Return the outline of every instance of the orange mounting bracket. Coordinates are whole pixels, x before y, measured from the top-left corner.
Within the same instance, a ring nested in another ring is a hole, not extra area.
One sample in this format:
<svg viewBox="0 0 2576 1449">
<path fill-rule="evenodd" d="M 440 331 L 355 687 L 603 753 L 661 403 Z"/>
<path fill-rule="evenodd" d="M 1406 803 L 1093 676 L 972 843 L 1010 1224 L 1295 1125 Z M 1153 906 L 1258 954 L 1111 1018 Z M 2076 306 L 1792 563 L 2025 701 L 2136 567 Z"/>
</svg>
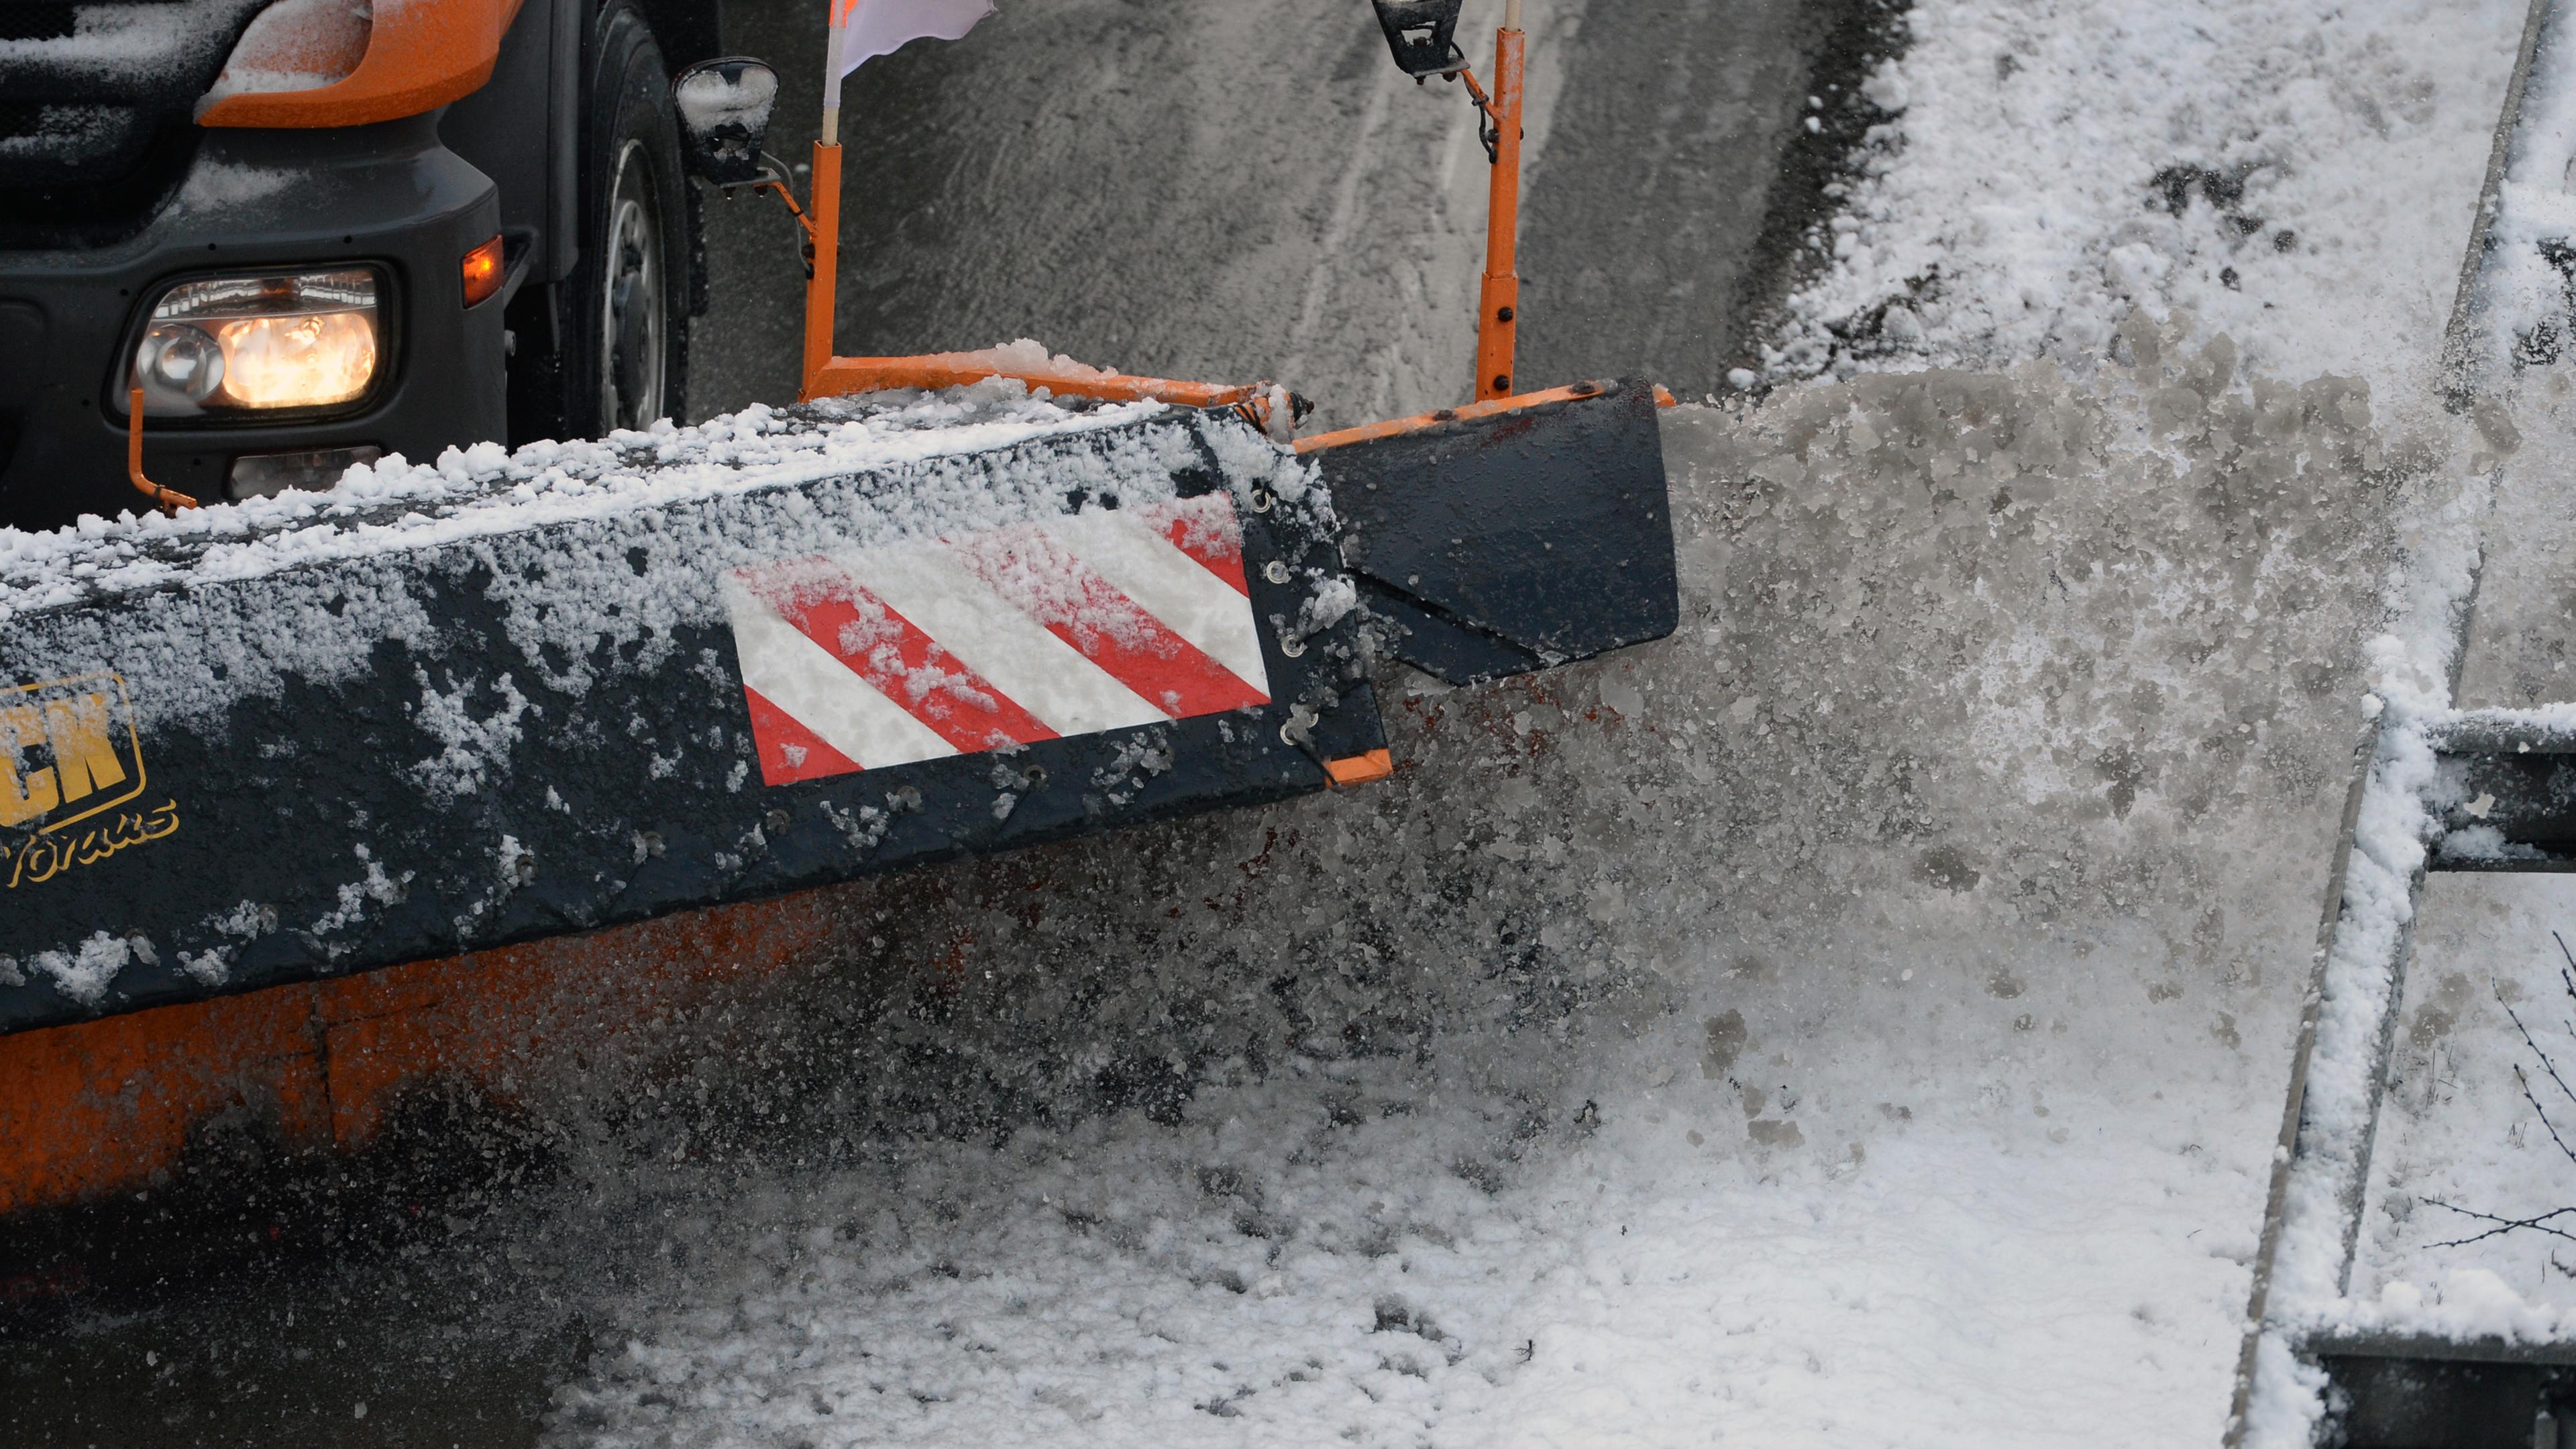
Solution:
<svg viewBox="0 0 2576 1449">
<path fill-rule="evenodd" d="M 806 380 L 805 399 L 904 388 L 936 389 L 964 385 L 997 377 L 1012 379 L 1059 394 L 1109 401 L 1160 401 L 1199 409 L 1253 403 L 1263 390 L 1256 385 L 1230 385 L 1137 376 L 1077 365 L 1024 366 L 994 350 L 895 357 L 830 357 Z"/>
<path fill-rule="evenodd" d="M 1446 80 L 1462 82 L 1480 116 L 1479 138 L 1488 153 L 1490 168 L 1486 263 L 1480 285 L 1474 398 L 1479 403 L 1511 396 L 1514 383 L 1518 286 L 1516 267 L 1517 211 L 1525 70 L 1525 41 L 1518 0 L 1507 0 L 1503 25 L 1497 30 L 1493 92 L 1490 96 L 1461 56 L 1453 68 L 1440 72 Z M 1417 84 L 1428 77 L 1417 73 Z"/>
<path fill-rule="evenodd" d="M 782 173 L 764 174 L 758 179 L 742 184 L 756 195 L 765 191 L 773 193 L 787 208 L 802 232 L 801 257 L 810 287 L 816 272 L 817 235 L 814 223 L 806 208 L 800 205 L 787 178 Z M 723 196 L 729 201 L 736 186 L 722 187 Z"/>
<path fill-rule="evenodd" d="M 1509 0 L 1503 25 L 1496 37 L 1495 86 L 1489 107 L 1473 76 L 1462 67 L 1459 72 L 1478 104 L 1491 117 L 1492 135 L 1486 263 L 1480 289 L 1475 398 L 1480 402 L 1511 396 L 1515 363 L 1518 284 L 1516 269 L 1516 230 L 1525 71 L 1525 33 L 1519 28 L 1519 0 Z"/>
<path fill-rule="evenodd" d="M 195 498 L 151 481 L 144 473 L 142 461 L 143 417 L 143 392 L 137 387 L 129 394 L 129 420 L 128 469 L 130 482 L 166 514 L 174 515 L 179 509 L 190 509 L 200 506 Z"/>
<path fill-rule="evenodd" d="M 755 194 L 765 191 L 773 192 L 787 208 L 805 235 L 809 261 L 814 241 L 814 225 L 805 208 L 800 205 L 786 180 L 777 176 L 765 175 L 759 179 L 745 184 Z M 734 188 L 728 187 L 724 191 L 728 197 Z"/>
<path fill-rule="evenodd" d="M 841 188 L 841 147 L 833 140 L 819 140 L 814 144 L 807 218 L 813 266 L 808 279 L 802 375 L 804 379 L 803 398 L 816 397 L 815 382 L 832 356 L 836 315 L 837 254 L 839 233 L 838 210 Z"/>
<path fill-rule="evenodd" d="M 1232 385 L 1137 376 L 1056 359 L 1032 366 L 998 348 L 984 351 L 893 357 L 829 357 L 807 377 L 799 400 L 908 388 L 934 390 L 1001 378 L 1019 381 L 1030 389 L 1113 402 L 1157 401 L 1190 408 L 1232 407 L 1246 422 L 1285 441 L 1284 430 L 1310 410 L 1306 401 L 1283 388 L 1264 383 Z"/>
</svg>

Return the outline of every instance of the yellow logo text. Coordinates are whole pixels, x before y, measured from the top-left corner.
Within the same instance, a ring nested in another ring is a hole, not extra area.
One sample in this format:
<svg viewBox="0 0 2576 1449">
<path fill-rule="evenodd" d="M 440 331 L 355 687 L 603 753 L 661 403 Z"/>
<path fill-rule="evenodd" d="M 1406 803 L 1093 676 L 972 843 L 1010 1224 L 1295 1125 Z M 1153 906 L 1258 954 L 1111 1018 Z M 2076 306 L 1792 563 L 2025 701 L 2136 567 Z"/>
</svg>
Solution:
<svg viewBox="0 0 2576 1449">
<path fill-rule="evenodd" d="M 48 880 L 73 867 L 95 863 L 121 851 L 177 832 L 179 821 L 175 800 L 150 809 L 119 810 L 142 796 L 148 784 L 136 719 L 121 675 L 99 673 L 0 690 L 0 833 L 0 872 L 7 888 Z"/>
<path fill-rule="evenodd" d="M 49 880 L 76 866 L 93 864 L 125 849 L 175 834 L 180 823 L 175 801 L 168 801 L 145 813 L 120 812 L 104 821 L 85 824 L 78 829 L 38 835 L 16 846 L 0 844 L 0 863 L 7 867 L 6 889 Z"/>
</svg>

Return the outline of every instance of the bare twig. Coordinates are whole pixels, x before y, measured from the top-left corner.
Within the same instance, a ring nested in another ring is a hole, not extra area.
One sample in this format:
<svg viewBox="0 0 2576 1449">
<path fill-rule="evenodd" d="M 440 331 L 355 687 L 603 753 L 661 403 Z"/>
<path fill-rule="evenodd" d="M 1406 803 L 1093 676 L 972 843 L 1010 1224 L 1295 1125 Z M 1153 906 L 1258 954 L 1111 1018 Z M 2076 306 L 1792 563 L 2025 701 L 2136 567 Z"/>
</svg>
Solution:
<svg viewBox="0 0 2576 1449">
<path fill-rule="evenodd" d="M 2562 1094 L 2572 1103 L 2576 1103 L 2576 1090 L 2571 1090 L 2559 1073 L 2549 1055 L 2540 1048 L 2511 1006 L 2500 1002 L 2509 1018 Z"/>
<path fill-rule="evenodd" d="M 2526 1100 L 2530 1104 L 2559 1149 L 2572 1162 L 2576 1162 L 2576 1148 L 2571 1150 L 2530 1089 L 2527 1076 L 2517 1063 L 2514 1068 L 2514 1074 Z"/>
<path fill-rule="evenodd" d="M 2469 1209 L 2428 1197 L 2420 1200 L 2469 1219 L 2494 1225 L 2487 1230 L 2458 1239 L 2429 1244 L 2430 1248 L 2460 1247 L 2525 1229 L 2575 1242 L 2576 1233 L 2552 1226 L 2553 1221 L 2576 1214 L 2576 1205 L 2561 1207 L 2526 1218 L 2510 1218 Z M 2576 1093 L 2561 1074 L 2550 1054 L 2539 1043 L 2498 986 L 2492 994 L 2566 1103 L 2576 1104 Z M 2536 1096 L 2524 1067 L 2517 1062 L 2512 1068 L 2516 1084 L 2563 1157 L 2576 1164 L 2576 1149 L 2571 1147 Z M 2576 1004 L 2576 953 L 2557 931 L 2551 932 L 2566 964 L 2558 971 L 2566 1002 Z M 2572 1036 L 2576 1036 L 2576 1023 L 2564 1023 Z"/>
<path fill-rule="evenodd" d="M 2423 1198 L 2427 1204 L 2470 1218 L 2500 1225 L 2483 1232 L 2461 1239 L 2428 1244 L 2432 1248 L 2461 1246 L 2522 1229 L 2530 1229 L 2576 1242 L 2576 1234 L 2546 1225 L 2553 1219 L 2576 1213 L 2576 1206 L 2558 1208 L 2528 1219 L 2510 1219 L 2461 1207 L 2435 1199 Z"/>
</svg>

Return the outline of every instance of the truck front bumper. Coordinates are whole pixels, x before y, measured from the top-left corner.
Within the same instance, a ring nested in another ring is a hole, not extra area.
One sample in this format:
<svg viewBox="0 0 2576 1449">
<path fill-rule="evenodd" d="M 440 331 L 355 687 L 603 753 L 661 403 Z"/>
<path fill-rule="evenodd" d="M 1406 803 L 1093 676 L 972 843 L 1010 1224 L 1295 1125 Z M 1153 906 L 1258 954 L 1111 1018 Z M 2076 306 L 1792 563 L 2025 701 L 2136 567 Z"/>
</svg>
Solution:
<svg viewBox="0 0 2576 1449">
<path fill-rule="evenodd" d="M 505 435 L 505 360 L 500 298 L 465 308 L 460 268 L 465 254 L 499 232 L 497 196 L 490 180 L 440 143 L 434 114 L 376 126 L 338 130 L 209 130 L 184 180 L 148 226 L 127 241 L 98 249 L 0 252 L 0 523 L 41 530 L 145 507 L 126 477 L 125 361 L 151 298 L 176 278 L 355 263 L 377 267 L 389 282 L 380 382 L 363 406 L 339 415 L 282 422 L 173 420 L 147 423 L 143 465 L 155 481 L 205 501 L 225 499 L 233 461 L 246 455 L 367 447 L 423 460 L 451 446 Z"/>
</svg>

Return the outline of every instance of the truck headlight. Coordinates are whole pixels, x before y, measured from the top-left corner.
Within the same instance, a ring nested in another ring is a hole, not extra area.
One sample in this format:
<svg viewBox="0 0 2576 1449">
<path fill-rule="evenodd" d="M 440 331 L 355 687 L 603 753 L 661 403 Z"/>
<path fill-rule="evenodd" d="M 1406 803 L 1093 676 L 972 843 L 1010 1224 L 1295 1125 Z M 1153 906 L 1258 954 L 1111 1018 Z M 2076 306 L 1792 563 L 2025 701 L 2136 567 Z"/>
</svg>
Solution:
<svg viewBox="0 0 2576 1449">
<path fill-rule="evenodd" d="M 379 275 L 370 268 L 191 280 L 174 285 L 157 299 L 133 360 L 128 388 L 141 388 L 147 417 L 190 417 L 275 410 L 322 408 L 361 400 L 370 391 L 380 371 L 382 323 Z"/>
</svg>

